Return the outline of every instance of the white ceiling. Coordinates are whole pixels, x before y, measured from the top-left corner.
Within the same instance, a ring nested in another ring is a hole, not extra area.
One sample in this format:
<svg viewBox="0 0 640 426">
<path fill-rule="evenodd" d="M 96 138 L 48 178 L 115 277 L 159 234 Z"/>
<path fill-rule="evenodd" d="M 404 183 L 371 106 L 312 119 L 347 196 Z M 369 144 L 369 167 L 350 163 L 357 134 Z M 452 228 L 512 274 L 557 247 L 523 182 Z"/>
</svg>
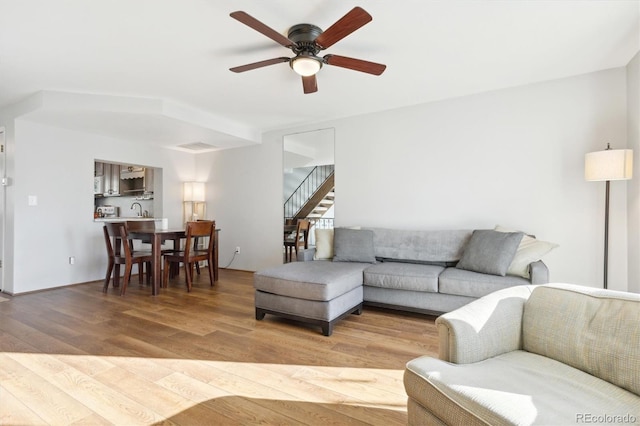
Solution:
<svg viewBox="0 0 640 426">
<path fill-rule="evenodd" d="M 224 148 L 258 142 L 262 131 L 305 124 L 581 74 L 626 65 L 640 48 L 640 1 L 489 1 L 361 0 L 354 4 L 339 0 L 0 0 L 0 109 L 38 95 L 39 105 L 24 118 L 51 124 L 169 146 L 200 142 Z M 312 23 L 325 29 L 357 4 L 373 15 L 373 21 L 325 51 L 386 64 L 388 69 L 379 77 L 327 65 L 318 73 L 318 93 L 303 95 L 300 78 L 284 63 L 235 75 L 229 67 L 292 54 L 289 50 L 228 16 L 231 11 L 243 10 L 284 35 L 292 24 Z M 71 95 L 66 94 L 114 95 L 120 98 Z M 134 111 L 127 100 L 145 105 Z"/>
</svg>

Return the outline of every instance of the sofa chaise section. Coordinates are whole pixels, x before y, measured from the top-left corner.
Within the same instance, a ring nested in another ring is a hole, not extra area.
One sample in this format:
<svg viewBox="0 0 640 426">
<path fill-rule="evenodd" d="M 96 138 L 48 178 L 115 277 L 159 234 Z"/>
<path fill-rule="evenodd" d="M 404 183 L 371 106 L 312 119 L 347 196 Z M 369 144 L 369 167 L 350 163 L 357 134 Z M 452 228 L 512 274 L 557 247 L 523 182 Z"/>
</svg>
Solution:
<svg viewBox="0 0 640 426">
<path fill-rule="evenodd" d="M 331 335 L 334 323 L 351 313 L 361 314 L 363 300 L 362 277 L 363 270 L 370 264 L 348 262 L 317 261 L 308 263 L 298 262 L 290 263 L 256 272 L 254 276 L 255 298 L 255 314 L 257 320 L 264 319 L 265 313 L 321 326 L 323 334 L 327 336 Z"/>
</svg>

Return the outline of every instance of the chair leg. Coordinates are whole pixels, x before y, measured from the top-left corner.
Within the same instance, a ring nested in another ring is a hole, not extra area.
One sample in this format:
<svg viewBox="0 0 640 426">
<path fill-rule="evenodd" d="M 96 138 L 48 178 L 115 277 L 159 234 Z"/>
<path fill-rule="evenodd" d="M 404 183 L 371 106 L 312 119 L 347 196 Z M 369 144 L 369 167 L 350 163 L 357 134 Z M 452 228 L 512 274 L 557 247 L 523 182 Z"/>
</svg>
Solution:
<svg viewBox="0 0 640 426">
<path fill-rule="evenodd" d="M 131 277 L 132 268 L 133 264 L 128 262 L 125 266 L 125 272 L 122 286 L 120 296 L 124 296 L 125 293 L 129 282 Z"/>
<path fill-rule="evenodd" d="M 213 287 L 215 279 L 214 272 L 214 263 L 212 259 L 208 259 L 207 263 L 208 265 L 210 282 L 210 286 Z"/>
<path fill-rule="evenodd" d="M 109 259 L 108 264 L 106 276 L 103 287 L 103 292 L 107 292 L 112 272 L 113 272 L 114 262 L 112 259 Z"/>
<path fill-rule="evenodd" d="M 195 267 L 197 275 L 200 275 L 200 267 L 199 262 L 195 262 Z"/>
<path fill-rule="evenodd" d="M 214 251 L 213 256 L 213 261 L 212 261 L 214 273 L 214 281 L 218 281 L 219 277 L 219 272 L 217 255 L 217 251 Z"/>
<path fill-rule="evenodd" d="M 174 278 L 179 275 L 179 263 L 173 262 L 170 265 L 170 278 Z"/>
<path fill-rule="evenodd" d="M 168 280 L 170 272 L 172 265 L 167 258 L 164 262 L 163 277 L 163 288 L 167 288 L 168 286 Z"/>
<path fill-rule="evenodd" d="M 152 263 L 150 262 L 146 262 L 145 269 L 146 267 L 146 284 L 149 285 L 151 284 L 151 280 L 153 273 Z"/>
<path fill-rule="evenodd" d="M 189 293 L 190 292 L 192 287 L 192 272 L 193 264 L 191 263 L 185 263 L 184 267 L 185 269 L 185 273 L 187 285 L 187 289 Z"/>
<path fill-rule="evenodd" d="M 143 266 L 144 262 L 140 261 L 138 263 L 137 261 L 138 268 L 138 272 L 139 284 L 142 285 L 143 283 Z"/>
</svg>

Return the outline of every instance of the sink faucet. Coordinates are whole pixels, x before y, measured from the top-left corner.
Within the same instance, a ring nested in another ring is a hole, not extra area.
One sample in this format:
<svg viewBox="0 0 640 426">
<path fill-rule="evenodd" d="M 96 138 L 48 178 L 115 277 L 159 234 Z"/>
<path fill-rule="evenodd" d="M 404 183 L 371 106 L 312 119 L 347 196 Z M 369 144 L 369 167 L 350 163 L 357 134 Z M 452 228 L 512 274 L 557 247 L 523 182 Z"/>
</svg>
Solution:
<svg viewBox="0 0 640 426">
<path fill-rule="evenodd" d="M 142 207 L 140 203 L 136 202 L 133 202 L 131 206 L 131 210 L 134 210 L 136 205 L 140 208 L 140 212 L 137 215 L 137 217 L 142 217 Z"/>
</svg>

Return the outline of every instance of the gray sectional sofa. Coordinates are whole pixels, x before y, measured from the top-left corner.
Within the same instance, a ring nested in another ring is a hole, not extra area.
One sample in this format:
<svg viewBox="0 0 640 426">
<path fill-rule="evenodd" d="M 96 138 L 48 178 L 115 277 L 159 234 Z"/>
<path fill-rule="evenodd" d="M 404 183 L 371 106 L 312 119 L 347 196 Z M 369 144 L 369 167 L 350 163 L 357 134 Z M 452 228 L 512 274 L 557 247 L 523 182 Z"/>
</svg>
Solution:
<svg viewBox="0 0 640 426">
<path fill-rule="evenodd" d="M 549 279 L 548 268 L 539 258 L 543 250 L 530 250 L 538 241 L 519 232 L 500 232 L 492 230 L 428 230 L 414 231 L 379 228 L 364 228 L 360 229 L 336 228 L 333 242 L 333 252 L 326 259 L 318 260 L 316 249 L 312 248 L 298 253 L 298 261 L 259 271 L 253 276 L 256 293 L 256 318 L 261 319 L 267 313 L 322 325 L 324 335 L 330 335 L 335 322 L 351 312 L 361 313 L 363 304 L 436 315 L 456 309 L 482 296 L 507 287 L 547 283 Z M 520 268 L 513 273 L 509 268 L 520 262 Z M 546 242 L 548 250 L 555 246 Z"/>
<path fill-rule="evenodd" d="M 548 267 L 541 261 L 532 262 L 528 279 L 522 276 L 489 274 L 456 267 L 464 252 L 473 234 L 473 230 L 415 231 L 410 231 L 379 228 L 364 228 L 372 230 L 375 257 L 379 262 L 366 268 L 363 273 L 364 297 L 366 304 L 432 314 L 438 314 L 451 311 L 489 293 L 511 286 L 548 283 L 549 278 Z"/>
</svg>

